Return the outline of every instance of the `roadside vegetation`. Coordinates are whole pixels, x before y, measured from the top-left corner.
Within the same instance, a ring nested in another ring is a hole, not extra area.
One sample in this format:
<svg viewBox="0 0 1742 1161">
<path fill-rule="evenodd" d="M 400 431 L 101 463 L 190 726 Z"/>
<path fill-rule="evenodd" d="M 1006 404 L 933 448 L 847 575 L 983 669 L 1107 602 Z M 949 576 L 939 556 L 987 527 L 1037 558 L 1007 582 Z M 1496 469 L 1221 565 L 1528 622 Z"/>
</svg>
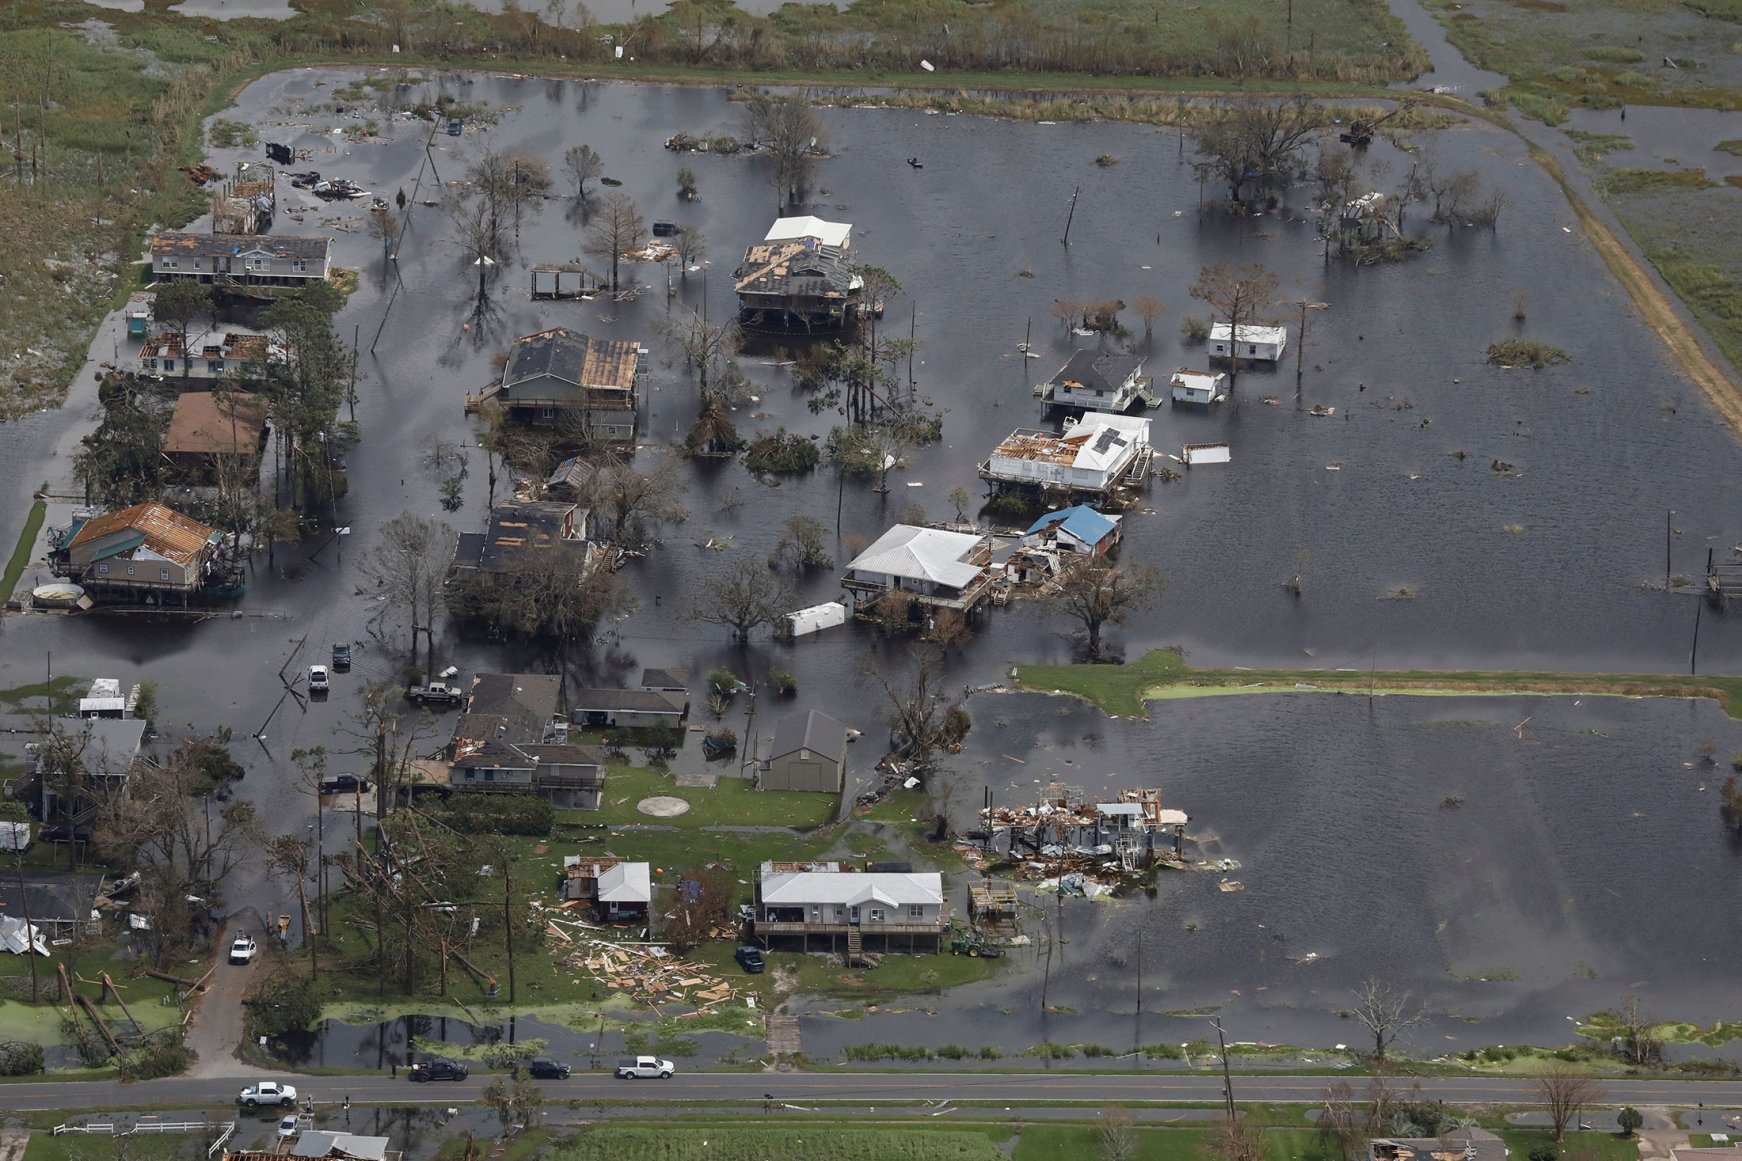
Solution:
<svg viewBox="0 0 1742 1161">
<path fill-rule="evenodd" d="M 1318 692 L 1371 694 L 1534 694 L 1687 697 L 1711 697 L 1732 717 L 1742 718 L 1742 677 L 1676 675 L 1414 670 L 1332 671 L 1319 669 L 1201 668 L 1190 665 L 1177 650 L 1155 650 L 1126 665 L 1024 665 L 1018 669 L 1018 685 L 1022 690 L 1068 694 L 1090 701 L 1113 715 L 1144 716 L 1146 700 L 1238 694 Z"/>
</svg>

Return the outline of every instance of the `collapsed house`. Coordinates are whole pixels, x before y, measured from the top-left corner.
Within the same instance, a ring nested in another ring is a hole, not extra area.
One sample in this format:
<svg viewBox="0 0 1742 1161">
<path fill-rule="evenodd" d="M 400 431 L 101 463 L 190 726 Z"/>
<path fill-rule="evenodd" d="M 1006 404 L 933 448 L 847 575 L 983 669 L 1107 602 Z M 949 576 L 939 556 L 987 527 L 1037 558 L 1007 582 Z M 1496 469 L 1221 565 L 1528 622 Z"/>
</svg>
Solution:
<svg viewBox="0 0 1742 1161">
<path fill-rule="evenodd" d="M 570 855 L 563 858 L 564 876 L 561 893 L 564 903 L 579 902 L 591 905 L 599 922 L 645 922 L 648 918 L 652 901 L 651 867 L 647 862 L 630 862 L 609 856 L 597 857 Z"/>
<path fill-rule="evenodd" d="M 516 422 L 538 425 L 567 425 L 586 438 L 617 442 L 633 440 L 636 431 L 638 390 L 645 376 L 645 351 L 636 341 L 600 339 L 558 327 L 515 339 L 498 381 L 465 397 L 465 411 L 473 415 L 487 404 L 497 406 Z"/>
<path fill-rule="evenodd" d="M 782 241 L 765 241 L 750 246 L 734 276 L 741 325 L 750 329 L 813 333 L 839 330 L 856 318 L 863 306 L 864 282 L 841 247 L 819 243 L 812 236 Z"/>
<path fill-rule="evenodd" d="M 982 838 L 995 851 L 1001 839 L 1011 860 L 1039 859 L 1048 863 L 1073 862 L 1083 867 L 1111 865 L 1121 872 L 1142 870 L 1158 862 L 1186 866 L 1183 847 L 1189 815 L 1183 810 L 1164 808 L 1160 789 L 1150 788 L 1121 790 L 1112 802 L 1087 799 L 1081 788 L 1055 782 L 1045 787 L 1035 804 L 1007 807 L 988 805 L 981 809 Z M 1061 868 L 1044 866 L 1049 872 Z"/>
</svg>

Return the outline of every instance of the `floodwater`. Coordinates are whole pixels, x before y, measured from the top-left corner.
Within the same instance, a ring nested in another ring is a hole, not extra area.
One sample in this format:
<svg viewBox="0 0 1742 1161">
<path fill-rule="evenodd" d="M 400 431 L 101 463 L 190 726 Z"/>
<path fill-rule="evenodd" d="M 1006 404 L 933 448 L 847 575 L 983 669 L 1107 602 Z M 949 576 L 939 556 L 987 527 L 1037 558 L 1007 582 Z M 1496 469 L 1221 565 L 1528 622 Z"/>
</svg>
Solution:
<svg viewBox="0 0 1742 1161">
<path fill-rule="evenodd" d="M 1693 168 L 1704 169 L 1714 181 L 1742 174 L 1742 156 L 1715 148 L 1718 142 L 1735 140 L 1742 135 L 1742 113 L 1718 110 L 1629 105 L 1624 120 L 1619 110 L 1570 109 L 1568 127 L 1586 132 L 1631 137 L 1634 146 L 1605 154 L 1604 163 L 1617 167 L 1671 170 Z"/>
<path fill-rule="evenodd" d="M 1294 210 L 1245 220 L 1199 215 L 1199 189 L 1173 133 L 1136 126 L 1024 124 L 842 107 L 822 112 L 832 149 L 807 212 L 854 222 L 854 250 L 904 283 L 884 326 L 918 333 L 915 389 L 947 410 L 942 443 L 910 453 L 887 498 L 826 472 L 764 484 L 735 463 L 690 465 L 692 519 L 626 573 L 641 608 L 572 668 L 577 680 L 631 681 L 643 664 L 799 676 L 794 712 L 819 707 L 878 738 L 881 717 L 861 659 L 900 664 L 902 650 L 851 628 L 743 651 L 684 616 L 700 582 L 737 559 L 768 556 L 789 514 L 841 515 L 838 558 L 848 536 L 873 538 L 914 504 L 943 520 L 996 440 L 1040 419 L 1030 392 L 1079 342 L 1051 317 L 1053 300 L 1159 297 L 1170 313 L 1141 344 L 1157 374 L 1204 361 L 1177 337 L 1180 317 L 1204 312 L 1186 291 L 1206 262 L 1260 262 L 1278 274 L 1284 299 L 1321 301 L 1302 359 L 1302 401 L 1336 408 L 1330 419 L 1294 411 L 1294 369 L 1240 375 L 1237 403 L 1206 413 L 1154 412 L 1156 446 L 1229 442 L 1234 462 L 1160 483 L 1128 518 L 1125 553 L 1158 565 L 1171 582 L 1159 605 L 1114 635 L 1126 653 L 1175 644 L 1201 664 L 1680 671 L 1688 662 L 1696 603 L 1663 589 L 1668 511 L 1670 571 L 1692 576 L 1742 539 L 1734 479 L 1742 449 L 1637 318 L 1518 139 L 1476 124 L 1444 132 L 1432 146 L 1442 168 L 1470 168 L 1508 200 L 1497 230 L 1446 231 L 1411 220 L 1434 248 L 1406 263 L 1360 269 L 1324 261 L 1312 226 Z M 1068 970 L 1042 1030 L 1027 968 L 939 1003 L 949 1013 L 807 1020 L 806 1038 L 896 1041 L 927 1020 L 935 1041 L 1086 1039 L 1118 1044 L 1133 1026 L 1127 972 L 1110 958 L 1142 928 L 1157 996 L 1145 999 L 1144 1041 L 1175 1035 L 1159 1012 L 1222 1005 L 1245 1039 L 1353 1042 L 1356 1030 L 1335 1017 L 1352 982 L 1377 971 L 1431 998 L 1440 1035 L 1464 1044 L 1562 1037 L 1565 1018 L 1646 990 L 1665 1016 L 1707 1020 L 1734 1014 L 1725 967 L 1737 949 L 1720 894 L 1687 886 L 1726 880 L 1735 851 L 1719 825 L 1710 770 L 1683 770 L 1706 739 L 1727 756 L 1742 740 L 1712 705 L 1519 699 L 1385 700 L 1308 696 L 1164 703 L 1147 723 L 1117 722 L 1061 701 L 975 697 L 972 745 L 942 786 L 959 824 L 985 784 L 1032 783 L 1038 747 L 1082 785 L 1160 784 L 1246 866 L 1238 895 L 1197 874 L 1164 881 L 1154 902 L 1065 904 Z M 558 161 L 568 145 L 590 143 L 645 214 L 705 230 L 714 260 L 667 299 L 662 269 L 639 271 L 647 290 L 630 303 L 530 302 L 527 264 L 579 255 L 582 232 L 564 196 L 527 219 L 483 325 L 466 328 L 470 274 L 436 210 L 417 205 L 396 266 L 338 211 L 288 190 L 278 232 L 327 231 L 362 282 L 337 324 L 363 348 L 351 490 L 338 516 L 355 534 L 258 561 L 238 614 L 191 625 L 31 616 L 5 622 L 0 687 L 58 673 L 157 680 L 167 730 L 233 729 L 250 799 L 290 830 L 313 814 L 290 778 L 289 752 L 316 743 L 342 753 L 363 680 L 396 678 L 404 639 L 357 568 L 382 523 L 405 510 L 476 529 L 487 507 L 483 454 L 474 450 L 462 510 L 442 513 L 422 449 L 471 432 L 461 406 L 514 336 L 557 324 L 649 344 L 657 364 L 642 410 L 645 464 L 683 435 L 697 400 L 659 328 L 695 308 L 718 320 L 733 309 L 729 272 L 777 209 L 762 158 L 671 155 L 659 147 L 670 134 L 737 127 L 724 91 L 477 76 L 442 83 L 510 112 L 482 141 Z M 482 142 L 436 136 L 422 185 L 426 125 L 390 120 L 385 141 L 350 145 L 334 131 L 358 120 L 321 109 L 355 72 L 298 70 L 257 81 L 225 115 L 255 123 L 261 139 L 312 149 L 322 174 L 422 201 Z M 953 681 L 991 683 L 1016 664 L 1069 658 L 1063 623 L 1020 604 L 992 614 L 950 662 Z M 63 481 L 75 441 L 96 417 L 87 374 L 67 409 L 0 429 L 15 492 Z M 824 434 L 839 417 L 812 414 L 778 368 L 745 358 L 760 401 L 737 413 L 742 428 Z M 277 671 L 320 661 L 332 640 L 362 642 L 354 674 L 306 709 L 283 697 Z M 1573 362 L 1536 373 L 1485 366 L 1487 343 L 1517 332 L 1565 347 Z M 446 635 L 438 651 L 463 674 L 543 664 L 525 650 Z M 1701 670 L 1735 671 L 1742 648 L 1735 618 L 1707 614 L 1698 639 Z M 240 876 L 230 898 L 277 910 L 281 887 Z M 833 573 L 806 582 L 800 605 L 837 596 Z M 676 200 L 678 166 L 697 171 L 702 201 Z M 1393 187 L 1410 161 L 1376 143 Z M 105 330 L 93 358 L 124 341 Z M 217 152 L 220 169 L 255 152 Z M 1281 587 L 1298 569 L 1303 596 Z"/>
</svg>

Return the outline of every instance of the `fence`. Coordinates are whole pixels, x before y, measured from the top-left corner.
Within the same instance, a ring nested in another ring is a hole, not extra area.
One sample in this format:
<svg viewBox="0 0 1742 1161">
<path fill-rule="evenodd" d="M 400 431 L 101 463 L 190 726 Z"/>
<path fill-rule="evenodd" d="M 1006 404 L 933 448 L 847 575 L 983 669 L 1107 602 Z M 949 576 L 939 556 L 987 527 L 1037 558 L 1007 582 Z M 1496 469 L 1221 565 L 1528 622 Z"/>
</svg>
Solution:
<svg viewBox="0 0 1742 1161">
<path fill-rule="evenodd" d="M 113 1122 L 80 1125 L 62 1124 L 52 1128 L 52 1135 L 72 1134 L 124 1136 L 137 1134 L 202 1132 L 216 1127 L 222 1130 L 207 1151 L 208 1159 L 217 1153 L 234 1133 L 237 1126 L 234 1120 L 215 1127 L 211 1122 L 162 1122 L 148 1119 L 127 1127 Z"/>
</svg>

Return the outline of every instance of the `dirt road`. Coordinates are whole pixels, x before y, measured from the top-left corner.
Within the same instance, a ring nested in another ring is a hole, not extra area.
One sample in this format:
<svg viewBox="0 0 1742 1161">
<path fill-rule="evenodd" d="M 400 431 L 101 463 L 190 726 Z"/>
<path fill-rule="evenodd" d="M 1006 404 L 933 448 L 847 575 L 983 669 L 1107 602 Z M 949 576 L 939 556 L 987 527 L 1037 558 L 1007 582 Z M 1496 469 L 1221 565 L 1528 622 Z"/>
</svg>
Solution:
<svg viewBox="0 0 1742 1161">
<path fill-rule="evenodd" d="M 243 1078 L 269 1075 L 267 1071 L 242 1062 L 237 1054 L 245 1032 L 245 1009 L 241 1000 L 259 970 L 259 955 L 248 965 L 228 964 L 227 950 L 231 941 L 239 935 L 251 935 L 263 944 L 266 937 L 257 922 L 237 919 L 227 927 L 220 942 L 219 961 L 206 991 L 198 1000 L 185 1042 L 196 1055 L 195 1064 L 185 1075 L 191 1078 L 208 1079 L 232 1077 Z"/>
</svg>

